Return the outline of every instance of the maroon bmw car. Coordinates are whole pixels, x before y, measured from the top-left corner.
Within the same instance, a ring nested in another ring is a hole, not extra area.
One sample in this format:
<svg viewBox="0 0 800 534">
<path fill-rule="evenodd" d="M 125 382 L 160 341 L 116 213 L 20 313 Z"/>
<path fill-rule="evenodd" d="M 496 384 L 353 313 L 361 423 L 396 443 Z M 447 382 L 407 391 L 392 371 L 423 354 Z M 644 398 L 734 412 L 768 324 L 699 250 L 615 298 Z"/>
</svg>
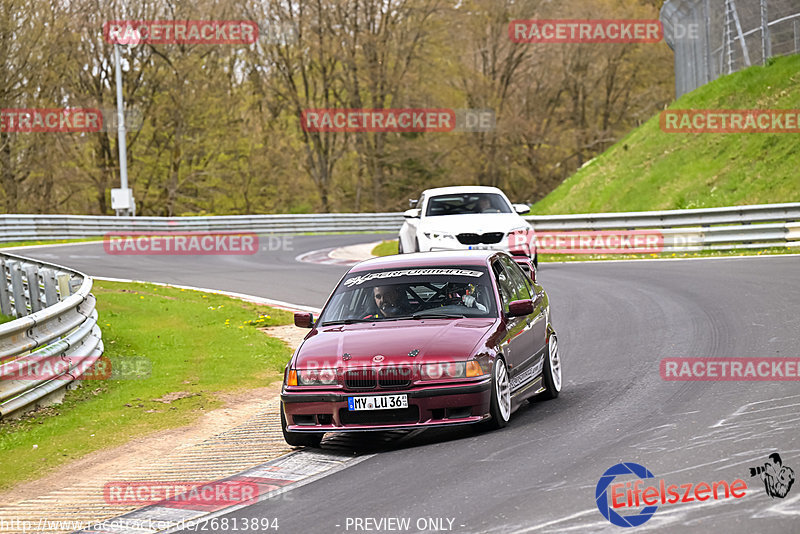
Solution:
<svg viewBox="0 0 800 534">
<path fill-rule="evenodd" d="M 289 445 L 318 446 L 324 433 L 415 428 L 478 423 L 489 428 L 503 428 L 523 401 L 532 397 L 555 398 L 560 394 L 562 379 L 556 334 L 551 321 L 548 296 L 536 280 L 535 267 L 526 273 L 509 254 L 495 251 L 451 251 L 399 255 L 367 260 L 356 265 L 342 278 L 317 319 L 308 313 L 295 313 L 295 325 L 312 328 L 285 368 L 281 413 L 284 436 Z"/>
</svg>

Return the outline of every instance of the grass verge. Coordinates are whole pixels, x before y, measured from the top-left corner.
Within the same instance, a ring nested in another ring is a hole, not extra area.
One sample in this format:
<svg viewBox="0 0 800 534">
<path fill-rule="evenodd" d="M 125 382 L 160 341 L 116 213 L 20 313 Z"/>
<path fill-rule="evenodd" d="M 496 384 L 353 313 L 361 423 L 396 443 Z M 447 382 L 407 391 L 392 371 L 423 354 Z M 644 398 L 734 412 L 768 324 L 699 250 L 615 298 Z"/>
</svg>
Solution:
<svg viewBox="0 0 800 534">
<path fill-rule="evenodd" d="M 539 263 L 573 261 L 620 260 L 638 259 L 669 258 L 727 257 L 738 256 L 750 256 L 792 254 L 800 253 L 800 247 L 772 247 L 763 249 L 744 249 L 725 251 L 710 250 L 687 252 L 667 252 L 648 254 L 575 254 L 571 255 L 559 254 L 539 254 Z M 372 254 L 376 256 L 386 256 L 398 253 L 397 240 L 383 241 L 372 250 Z"/>
<path fill-rule="evenodd" d="M 387 240 L 389 241 L 384 241 L 374 247 L 371 253 L 376 256 L 386 256 L 396 254 L 398 254 L 398 240 Z"/>
<path fill-rule="evenodd" d="M 797 149 L 797 133 L 666 133 L 661 130 L 659 119 L 656 115 L 575 173 L 532 208 L 535 214 L 619 212 L 698 208 L 800 201 L 800 181 L 797 177 L 800 153 Z M 681 97 L 669 109 L 796 109 L 800 100 L 800 54 L 770 59 L 768 66 L 754 66 L 728 76 L 724 76 Z"/>
<path fill-rule="evenodd" d="M 0 420 L 0 457 L 14 460 L 0 462 L 0 490 L 7 489 L 20 482 L 40 477 L 50 470 L 94 451 L 121 445 L 132 439 L 155 431 L 189 424 L 204 412 L 220 405 L 217 394 L 261 387 L 281 378 L 281 370 L 292 353 L 282 341 L 267 336 L 253 327 L 290 324 L 291 313 L 218 295 L 146 284 L 95 281 L 93 292 L 96 298 L 106 355 L 112 362 L 126 358 L 146 360 L 150 369 L 149 376 L 140 379 L 83 381 L 77 389 L 67 392 L 63 403 L 33 412 L 18 420 Z"/>
<path fill-rule="evenodd" d="M 6 248 L 28 246 L 38 246 L 59 244 L 88 242 L 101 241 L 105 238 L 101 236 L 98 237 L 60 240 L 34 240 L 26 241 L 8 242 L 0 243 L 0 251 Z"/>
</svg>

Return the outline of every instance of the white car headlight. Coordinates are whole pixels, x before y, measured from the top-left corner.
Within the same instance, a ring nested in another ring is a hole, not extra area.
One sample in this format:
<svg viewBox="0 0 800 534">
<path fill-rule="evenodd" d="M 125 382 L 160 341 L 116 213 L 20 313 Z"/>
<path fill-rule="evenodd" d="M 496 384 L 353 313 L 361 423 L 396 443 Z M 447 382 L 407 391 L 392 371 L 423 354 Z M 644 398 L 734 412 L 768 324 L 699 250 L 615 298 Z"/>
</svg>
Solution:
<svg viewBox="0 0 800 534">
<path fill-rule="evenodd" d="M 423 232 L 426 238 L 431 239 L 455 239 L 455 236 L 452 234 L 442 232 L 438 232 L 434 231 L 435 232 Z"/>
</svg>

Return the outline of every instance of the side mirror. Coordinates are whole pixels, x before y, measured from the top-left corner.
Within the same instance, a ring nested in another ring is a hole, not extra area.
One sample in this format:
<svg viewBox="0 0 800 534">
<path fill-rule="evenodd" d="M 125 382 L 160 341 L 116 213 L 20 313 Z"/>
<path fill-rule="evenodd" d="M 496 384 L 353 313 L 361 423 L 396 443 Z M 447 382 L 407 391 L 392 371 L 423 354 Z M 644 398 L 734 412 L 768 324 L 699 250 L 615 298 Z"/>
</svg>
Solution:
<svg viewBox="0 0 800 534">
<path fill-rule="evenodd" d="M 530 210 L 530 206 L 526 204 L 514 204 L 512 205 L 516 213 L 521 215 L 529 212 Z"/>
<path fill-rule="evenodd" d="M 530 299 L 524 299 L 522 300 L 512 301 L 509 305 L 508 317 L 513 317 L 524 316 L 532 314 L 534 309 L 533 305 L 533 301 Z"/>
<path fill-rule="evenodd" d="M 415 208 L 407 210 L 403 213 L 404 218 L 420 218 L 420 214 L 421 210 L 418 208 Z"/>
<path fill-rule="evenodd" d="M 417 205 L 419 201 L 418 199 L 409 199 L 409 207 L 411 208 L 415 208 Z"/>
<path fill-rule="evenodd" d="M 312 328 L 314 323 L 313 318 L 313 314 L 308 312 L 295 312 L 294 315 L 294 322 L 295 326 L 303 328 Z"/>
</svg>

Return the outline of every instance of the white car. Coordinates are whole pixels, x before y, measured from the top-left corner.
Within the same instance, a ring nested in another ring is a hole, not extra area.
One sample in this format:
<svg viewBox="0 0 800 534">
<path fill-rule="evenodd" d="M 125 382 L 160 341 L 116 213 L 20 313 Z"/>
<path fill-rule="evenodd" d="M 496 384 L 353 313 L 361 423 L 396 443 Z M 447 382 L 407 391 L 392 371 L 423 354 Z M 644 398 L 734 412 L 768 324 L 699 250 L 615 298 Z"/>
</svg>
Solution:
<svg viewBox="0 0 800 534">
<path fill-rule="evenodd" d="M 514 253 L 528 255 L 537 265 L 537 256 L 532 237 L 532 227 L 519 215 L 530 211 L 529 205 L 512 203 L 499 188 L 482 186 L 456 186 L 431 189 L 424 191 L 419 200 L 411 200 L 413 208 L 404 212 L 405 219 L 399 234 L 399 253 L 405 253 L 447 250 L 484 249 L 503 250 Z"/>
</svg>

